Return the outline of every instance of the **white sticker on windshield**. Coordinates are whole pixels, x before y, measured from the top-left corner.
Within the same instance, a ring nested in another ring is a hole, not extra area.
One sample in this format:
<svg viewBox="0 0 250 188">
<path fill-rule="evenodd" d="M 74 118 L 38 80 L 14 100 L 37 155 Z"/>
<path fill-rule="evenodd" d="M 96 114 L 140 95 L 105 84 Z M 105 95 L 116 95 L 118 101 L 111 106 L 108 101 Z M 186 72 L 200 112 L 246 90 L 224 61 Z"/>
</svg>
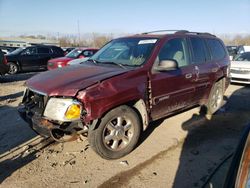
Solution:
<svg viewBox="0 0 250 188">
<path fill-rule="evenodd" d="M 140 44 L 151 44 L 156 43 L 157 39 L 147 39 L 145 40 L 141 40 L 137 43 Z"/>
</svg>

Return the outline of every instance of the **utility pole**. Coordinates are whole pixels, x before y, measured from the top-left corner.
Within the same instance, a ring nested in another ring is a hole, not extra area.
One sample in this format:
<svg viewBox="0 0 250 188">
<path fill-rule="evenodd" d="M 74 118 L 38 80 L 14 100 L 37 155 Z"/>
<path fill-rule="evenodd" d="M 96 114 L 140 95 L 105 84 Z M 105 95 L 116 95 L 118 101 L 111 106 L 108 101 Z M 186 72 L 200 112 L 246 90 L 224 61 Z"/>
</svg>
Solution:
<svg viewBox="0 0 250 188">
<path fill-rule="evenodd" d="M 79 39 L 78 44 L 80 48 L 80 33 L 79 20 L 77 20 L 78 34 L 78 41 Z"/>
</svg>

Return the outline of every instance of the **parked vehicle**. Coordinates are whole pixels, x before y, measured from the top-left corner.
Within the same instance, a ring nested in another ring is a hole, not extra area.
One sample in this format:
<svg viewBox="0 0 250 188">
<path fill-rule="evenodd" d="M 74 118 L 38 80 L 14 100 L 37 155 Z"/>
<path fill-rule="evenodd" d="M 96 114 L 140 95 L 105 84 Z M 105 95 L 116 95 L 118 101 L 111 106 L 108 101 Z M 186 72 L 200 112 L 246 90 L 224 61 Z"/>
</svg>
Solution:
<svg viewBox="0 0 250 188">
<path fill-rule="evenodd" d="M 237 55 L 233 61 L 231 61 L 231 66 L 230 70 L 231 78 L 231 82 L 236 83 L 250 84 L 250 52 L 247 52 Z"/>
<path fill-rule="evenodd" d="M 64 55 L 66 55 L 70 52 L 76 48 L 74 47 L 62 47 L 63 51 L 64 51 Z"/>
<path fill-rule="evenodd" d="M 0 47 L 0 48 L 5 55 L 8 54 L 17 49 L 16 47 Z"/>
<path fill-rule="evenodd" d="M 234 46 L 230 45 L 232 46 L 226 46 L 227 50 L 229 54 L 230 60 L 233 60 L 234 58 L 237 54 L 237 52 L 238 46 Z"/>
<path fill-rule="evenodd" d="M 65 141 L 69 136 L 73 137 L 80 134 L 88 134 L 88 139 L 92 148 L 102 157 L 108 159 L 115 159 L 126 155 L 134 149 L 143 130 L 147 128 L 150 122 L 175 113 L 182 111 L 198 104 L 206 106 L 207 114 L 213 114 L 219 109 L 223 98 L 223 94 L 229 84 L 229 57 L 223 42 L 212 34 L 183 31 L 175 31 L 166 33 L 151 32 L 122 38 L 114 39 L 103 47 L 86 62 L 78 66 L 68 66 L 64 68 L 42 73 L 33 77 L 26 82 L 27 89 L 19 109 L 20 116 L 29 123 L 31 127 L 41 135 L 50 136 L 58 141 Z"/>
<path fill-rule="evenodd" d="M 64 54 L 62 49 L 56 46 L 55 46 L 35 45 L 37 46 L 32 46 L 24 48 L 19 48 L 12 52 L 6 55 L 7 60 L 10 68 L 9 70 L 9 74 L 15 74 L 20 71 L 41 70 L 46 70 L 48 60 L 52 58 L 59 57 L 63 56 Z"/>
<path fill-rule="evenodd" d="M 64 57 L 57 58 L 49 60 L 48 63 L 47 67 L 49 71 L 50 70 L 60 68 L 66 66 L 69 61 L 79 58 L 83 58 L 92 56 L 94 54 L 99 50 L 95 48 L 77 48 L 73 50 Z"/>
<path fill-rule="evenodd" d="M 9 70 L 9 66 L 8 68 L 6 57 L 5 57 L 3 52 L 2 52 L 0 48 L 0 76 L 6 74 Z"/>
<path fill-rule="evenodd" d="M 88 57 L 84 58 L 81 58 L 72 60 L 68 62 L 68 65 L 78 65 L 85 62 L 90 58 Z"/>
<path fill-rule="evenodd" d="M 250 52 L 250 46 L 247 46 L 242 45 L 238 46 L 238 48 L 237 53 L 240 54 L 246 52 Z"/>
</svg>

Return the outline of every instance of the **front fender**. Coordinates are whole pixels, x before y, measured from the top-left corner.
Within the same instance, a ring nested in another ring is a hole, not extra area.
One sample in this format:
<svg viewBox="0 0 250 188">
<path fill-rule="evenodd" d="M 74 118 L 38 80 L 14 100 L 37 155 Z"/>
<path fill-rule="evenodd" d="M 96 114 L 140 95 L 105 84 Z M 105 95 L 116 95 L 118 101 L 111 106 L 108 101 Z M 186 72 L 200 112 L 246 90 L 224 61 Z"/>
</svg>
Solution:
<svg viewBox="0 0 250 188">
<path fill-rule="evenodd" d="M 147 100 L 146 89 L 147 87 L 146 82 L 140 82 L 140 84 L 136 83 L 126 83 L 128 84 L 104 82 L 95 85 L 85 90 L 78 93 L 77 98 L 83 102 L 85 110 L 86 110 L 86 115 L 84 119 L 85 123 L 89 123 L 92 120 L 98 119 L 100 118 L 106 113 L 110 110 L 114 108 L 123 104 L 126 104 L 132 101 L 135 101 L 141 99 L 145 101 Z"/>
</svg>

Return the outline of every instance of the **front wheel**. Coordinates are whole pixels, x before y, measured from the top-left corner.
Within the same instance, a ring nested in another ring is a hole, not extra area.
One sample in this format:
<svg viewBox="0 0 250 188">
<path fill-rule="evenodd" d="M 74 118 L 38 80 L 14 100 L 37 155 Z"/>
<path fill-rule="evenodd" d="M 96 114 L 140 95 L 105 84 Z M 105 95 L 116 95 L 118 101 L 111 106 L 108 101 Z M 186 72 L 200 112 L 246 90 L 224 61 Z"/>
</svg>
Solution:
<svg viewBox="0 0 250 188">
<path fill-rule="evenodd" d="M 223 99 L 223 82 L 221 81 L 219 81 L 215 83 L 210 92 L 210 93 L 207 105 L 206 104 L 207 110 L 207 114 L 210 115 L 214 114 L 221 106 Z"/>
<path fill-rule="evenodd" d="M 127 106 L 121 106 L 114 109 L 109 112 L 102 118 L 98 127 L 93 130 L 89 130 L 88 137 L 89 142 L 94 151 L 102 157 L 106 159 L 115 159 L 120 158 L 124 156 L 133 150 L 137 143 L 141 132 L 141 122 L 137 114 L 134 110 Z"/>
</svg>

